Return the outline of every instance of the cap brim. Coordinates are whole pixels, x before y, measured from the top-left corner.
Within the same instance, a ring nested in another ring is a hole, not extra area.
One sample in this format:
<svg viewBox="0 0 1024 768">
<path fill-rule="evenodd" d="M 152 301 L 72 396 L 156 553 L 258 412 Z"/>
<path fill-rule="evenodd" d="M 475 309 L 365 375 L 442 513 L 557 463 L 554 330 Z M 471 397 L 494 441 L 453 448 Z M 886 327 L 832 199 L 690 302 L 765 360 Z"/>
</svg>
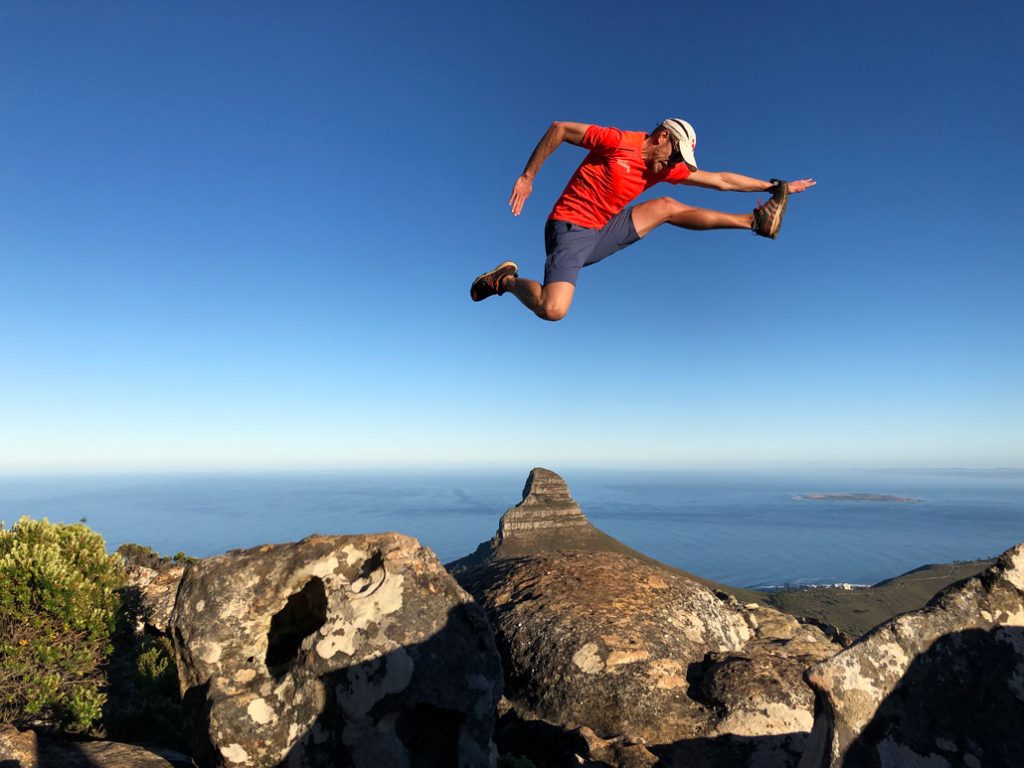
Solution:
<svg viewBox="0 0 1024 768">
<path fill-rule="evenodd" d="M 697 167 L 692 142 L 694 141 L 685 132 L 680 120 L 671 118 L 661 122 L 661 127 L 668 131 L 673 138 L 675 144 L 685 163 L 691 171 L 697 171 Z"/>
</svg>

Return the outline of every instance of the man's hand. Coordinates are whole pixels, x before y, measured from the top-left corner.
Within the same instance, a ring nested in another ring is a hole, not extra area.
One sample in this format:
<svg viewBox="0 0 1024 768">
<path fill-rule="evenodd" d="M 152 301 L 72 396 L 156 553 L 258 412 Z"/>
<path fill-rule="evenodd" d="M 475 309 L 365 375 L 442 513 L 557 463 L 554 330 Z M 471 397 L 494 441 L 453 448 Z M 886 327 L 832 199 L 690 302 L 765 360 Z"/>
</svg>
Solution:
<svg viewBox="0 0 1024 768">
<path fill-rule="evenodd" d="M 532 179 L 524 175 L 520 175 L 515 182 L 509 202 L 514 216 L 520 215 L 523 205 L 532 192 Z"/>
<path fill-rule="evenodd" d="M 816 184 L 816 182 L 812 179 L 802 179 L 804 180 L 789 181 L 787 182 L 788 192 L 791 194 L 799 193 Z"/>
<path fill-rule="evenodd" d="M 590 125 L 581 123 L 557 121 L 551 124 L 533 151 L 522 173 L 515 183 L 509 202 L 514 216 L 520 215 L 523 205 L 532 192 L 532 180 L 537 174 L 546 158 L 564 141 L 577 145 L 581 144 Z"/>
</svg>

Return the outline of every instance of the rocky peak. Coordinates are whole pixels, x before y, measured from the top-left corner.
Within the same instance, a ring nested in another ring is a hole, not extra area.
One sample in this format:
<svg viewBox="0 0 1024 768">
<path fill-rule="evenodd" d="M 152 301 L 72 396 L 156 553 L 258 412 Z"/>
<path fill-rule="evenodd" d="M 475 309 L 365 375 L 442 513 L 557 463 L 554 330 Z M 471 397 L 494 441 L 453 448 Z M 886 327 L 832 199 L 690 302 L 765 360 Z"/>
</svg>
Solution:
<svg viewBox="0 0 1024 768">
<path fill-rule="evenodd" d="M 542 468 L 534 468 L 530 473 L 523 490 L 522 501 L 517 505 L 507 510 L 501 518 L 494 544 L 500 546 L 522 539 L 526 543 L 539 543 L 534 540 L 559 531 L 570 534 L 575 533 L 580 534 L 594 530 L 573 498 L 563 478 L 555 472 Z"/>
<path fill-rule="evenodd" d="M 538 505 L 551 506 L 566 505 L 574 508 L 578 511 L 579 507 L 573 499 L 563 478 L 553 471 L 539 467 L 531 470 L 524 486 L 521 503 L 516 506 L 533 506 Z"/>
<path fill-rule="evenodd" d="M 564 479 L 558 473 L 538 467 L 531 470 L 525 484 L 520 502 L 506 510 L 500 519 L 497 532 L 492 538 L 481 543 L 473 553 L 450 563 L 446 566 L 456 578 L 461 578 L 470 570 L 486 564 L 510 558 L 519 558 L 545 552 L 564 551 L 589 552 L 616 552 L 650 565 L 692 578 L 713 589 L 742 595 L 746 601 L 759 600 L 758 595 L 703 579 L 665 565 L 631 548 L 597 528 L 588 520 L 571 494 Z"/>
</svg>

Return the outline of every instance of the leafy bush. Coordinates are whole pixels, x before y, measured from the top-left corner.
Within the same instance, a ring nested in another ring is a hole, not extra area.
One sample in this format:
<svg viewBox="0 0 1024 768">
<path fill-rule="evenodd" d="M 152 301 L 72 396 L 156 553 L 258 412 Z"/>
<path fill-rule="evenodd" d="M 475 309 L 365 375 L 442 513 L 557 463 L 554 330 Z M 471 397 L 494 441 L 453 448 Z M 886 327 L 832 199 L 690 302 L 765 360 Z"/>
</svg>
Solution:
<svg viewBox="0 0 1024 768">
<path fill-rule="evenodd" d="M 133 543 L 126 543 L 119 546 L 115 553 L 121 556 L 127 566 L 140 566 L 158 570 L 169 563 L 170 559 L 162 556 L 150 547 Z"/>
<path fill-rule="evenodd" d="M 103 712 L 103 730 L 108 738 L 124 741 L 137 741 L 141 738 L 151 744 L 187 750 L 176 666 L 169 638 L 139 630 L 146 617 L 139 586 L 129 585 L 120 591 L 121 602 L 118 613 L 117 628 L 113 636 L 114 649 L 107 668 L 108 696 Z M 153 550 L 135 545 L 123 545 L 117 552 L 131 564 L 142 565 L 140 557 L 151 561 L 156 570 L 171 563 L 171 559 L 160 557 Z"/>
<path fill-rule="evenodd" d="M 125 585 L 125 574 L 120 557 L 107 555 L 102 537 L 81 524 L 66 525 L 22 518 L 7 531 L 0 523 L 0 722 L 53 724 L 71 731 L 90 731 L 99 720 L 105 699 L 103 665 L 110 653 L 120 602 L 118 591 Z"/>
<path fill-rule="evenodd" d="M 184 565 L 197 560 L 180 551 L 171 557 L 161 555 L 150 547 L 133 543 L 125 543 L 118 547 L 116 553 L 121 556 L 127 566 L 142 566 L 158 571 L 171 564 L 179 564 Z"/>
<path fill-rule="evenodd" d="M 183 728 L 183 714 L 178 687 L 177 673 L 170 641 L 164 636 L 143 635 L 139 637 L 120 636 L 111 671 L 111 683 L 110 698 L 104 712 L 103 724 L 108 737 L 126 741 L 136 741 L 143 733 L 147 742 L 180 749 L 188 749 Z"/>
</svg>

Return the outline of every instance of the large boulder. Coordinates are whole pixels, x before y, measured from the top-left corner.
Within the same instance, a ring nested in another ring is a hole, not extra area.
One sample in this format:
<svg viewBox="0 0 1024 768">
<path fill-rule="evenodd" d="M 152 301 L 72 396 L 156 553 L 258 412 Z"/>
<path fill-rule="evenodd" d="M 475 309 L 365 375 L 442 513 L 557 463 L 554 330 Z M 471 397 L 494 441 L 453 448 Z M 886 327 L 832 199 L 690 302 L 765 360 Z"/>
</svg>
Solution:
<svg viewBox="0 0 1024 768">
<path fill-rule="evenodd" d="M 189 564 L 182 580 L 171 622 L 182 692 L 196 732 L 195 758 L 200 765 L 255 766 L 362 766 L 380 768 L 395 766 L 489 766 L 496 760 L 492 739 L 496 703 L 501 693 L 501 670 L 491 631 L 481 610 L 444 570 L 434 554 L 410 537 L 392 534 L 311 537 L 298 543 L 235 551 Z"/>
<path fill-rule="evenodd" d="M 489 558 L 458 565 L 459 581 L 483 604 L 493 624 L 505 664 L 507 697 L 525 722 L 537 718 L 568 733 L 585 725 L 603 739 L 625 735 L 628 741 L 645 742 L 669 765 L 748 765 L 795 765 L 812 725 L 814 696 L 802 677 L 805 669 L 840 650 L 817 628 L 762 604 L 744 603 L 684 573 L 650 560 L 603 548 L 528 551 L 524 546 L 502 554 L 516 530 L 506 525 L 511 515 L 520 530 L 536 541 L 538 528 L 531 525 L 530 510 L 537 510 L 539 522 L 557 519 L 532 492 L 539 470 L 534 470 L 524 493 L 524 502 L 505 514 Z M 565 509 L 569 490 L 556 474 L 543 470 L 544 492 Z"/>
<path fill-rule="evenodd" d="M 838 650 L 821 631 L 773 609 L 757 605 L 744 606 L 684 577 L 610 552 L 560 552 L 515 558 L 464 574 L 461 579 L 487 609 L 505 657 L 507 695 L 518 709 L 570 730 L 585 725 L 604 737 L 626 734 L 652 744 L 678 764 L 709 748 L 708 740 L 729 735 L 742 738 L 717 741 L 717 765 L 742 764 L 755 752 L 778 752 L 777 765 L 794 764 L 813 722 L 813 694 L 801 677 L 807 666 L 829 657 Z"/>
<path fill-rule="evenodd" d="M 841 654 L 808 670 L 807 679 L 816 692 L 818 703 L 812 738 L 799 768 L 838 768 L 924 766 L 931 768 L 966 766 L 970 768 L 1015 768 L 1024 764 L 1024 543 L 1004 553 L 991 568 L 940 593 L 924 608 L 895 618 L 879 626 Z"/>
</svg>

